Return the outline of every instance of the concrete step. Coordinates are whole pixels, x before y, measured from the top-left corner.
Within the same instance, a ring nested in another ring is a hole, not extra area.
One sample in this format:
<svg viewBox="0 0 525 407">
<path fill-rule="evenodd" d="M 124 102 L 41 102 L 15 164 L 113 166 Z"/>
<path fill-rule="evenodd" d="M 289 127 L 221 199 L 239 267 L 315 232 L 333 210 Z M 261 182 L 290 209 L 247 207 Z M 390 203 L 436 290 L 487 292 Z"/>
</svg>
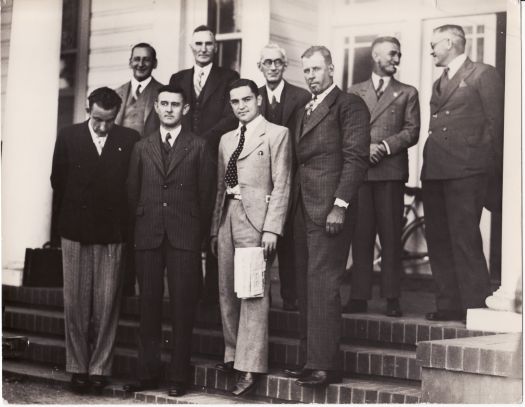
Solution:
<svg viewBox="0 0 525 407">
<path fill-rule="evenodd" d="M 420 380 L 422 370 L 417 366 L 415 350 L 400 349 L 382 346 L 372 346 L 363 341 L 359 343 L 345 344 L 341 345 L 341 355 L 343 372 L 392 377 L 401 379 Z M 23 332 L 28 335 L 32 333 L 39 335 L 52 335 L 57 338 L 62 338 L 64 334 L 64 323 L 62 311 L 54 310 L 38 310 L 8 306 L 5 311 L 4 322 L 4 329 L 8 329 Z M 294 338 L 270 335 L 269 364 L 274 367 L 295 366 L 300 364 L 299 340 Z M 194 328 L 192 354 L 213 357 L 219 359 L 223 356 L 224 346 L 222 332 L 217 330 Z M 120 320 L 117 334 L 117 345 L 132 349 L 136 348 L 136 339 L 138 335 L 138 322 L 131 320 Z M 171 330 L 169 324 L 163 324 L 163 344 L 165 349 L 169 348 L 171 340 Z"/>
<path fill-rule="evenodd" d="M 365 377 L 361 375 L 350 375 L 344 378 L 342 383 L 330 385 L 322 389 L 313 390 L 296 385 L 293 379 L 287 377 L 280 371 L 272 369 L 269 374 L 261 377 L 254 394 L 255 400 L 263 400 L 275 402 L 314 403 L 339 403 L 343 404 L 358 403 L 418 403 L 420 399 L 420 384 L 416 381 L 389 379 L 378 377 Z M 193 357 L 192 362 L 193 368 L 192 377 L 193 381 L 192 385 L 197 388 L 215 392 L 226 392 L 232 390 L 236 379 L 234 374 L 226 374 L 215 369 L 216 360 Z M 60 371 L 64 363 L 64 342 L 60 339 L 30 335 L 30 346 L 24 358 L 33 362 L 46 363 L 48 375 L 57 375 L 53 372 Z M 127 377 L 133 377 L 135 371 L 136 351 L 119 347 L 115 351 L 114 375 L 118 378 Z M 150 401 L 155 402 L 160 395 L 153 394 Z M 168 357 L 166 351 L 162 356 L 163 361 L 167 363 Z M 113 390 L 116 395 L 123 395 L 118 388 Z M 27 363 L 24 361 L 12 361 L 11 365 L 19 363 Z M 4 363 L 4 367 L 9 366 Z"/>
<path fill-rule="evenodd" d="M 121 390 L 126 381 L 125 380 L 112 378 L 111 383 L 103 390 L 103 395 L 123 399 L 134 399 L 149 404 L 217 404 L 221 405 L 226 404 L 265 404 L 270 402 L 263 399 L 253 400 L 242 398 L 235 398 L 228 394 L 212 393 L 206 388 L 194 386 L 184 396 L 178 397 L 169 397 L 167 394 L 167 388 L 163 388 L 153 391 L 146 391 L 127 394 Z M 58 368 L 47 364 L 35 363 L 19 360 L 4 360 L 2 367 L 3 374 L 10 374 L 19 376 L 33 380 L 55 383 L 66 385 L 70 382 L 70 374 L 65 372 L 62 368 Z"/>
<path fill-rule="evenodd" d="M 421 341 L 450 339 L 479 336 L 493 334 L 496 332 L 476 331 L 469 331 L 461 322 L 435 322 L 427 321 L 424 316 L 409 313 L 400 318 L 393 318 L 378 314 L 370 313 L 366 314 L 343 314 L 342 333 L 344 341 L 364 341 L 409 346 L 414 346 Z M 53 288 L 39 288 L 3 286 L 3 296 L 5 304 L 27 308 L 50 309 L 63 309 L 62 289 Z M 270 312 L 270 333 L 274 335 L 287 336 L 297 336 L 299 328 L 298 313 L 272 308 Z M 217 329 L 221 326 L 219 307 L 200 305 L 197 310 L 196 327 L 212 329 Z M 129 319 L 137 319 L 139 314 L 138 297 L 126 297 L 122 305 L 122 316 Z M 168 321 L 168 300 L 165 298 L 163 315 Z"/>
</svg>

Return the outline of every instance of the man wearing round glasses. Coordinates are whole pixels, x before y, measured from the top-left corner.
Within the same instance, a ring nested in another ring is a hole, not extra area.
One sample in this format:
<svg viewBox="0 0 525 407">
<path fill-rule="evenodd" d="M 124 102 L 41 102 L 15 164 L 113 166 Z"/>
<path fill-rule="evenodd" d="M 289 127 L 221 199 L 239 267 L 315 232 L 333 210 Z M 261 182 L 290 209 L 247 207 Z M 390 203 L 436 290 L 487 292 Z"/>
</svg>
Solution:
<svg viewBox="0 0 525 407">
<path fill-rule="evenodd" d="M 266 84 L 258 89 L 262 98 L 261 113 L 269 122 L 287 127 L 290 131 L 290 134 L 294 134 L 296 112 L 304 108 L 310 99 L 310 93 L 302 88 L 293 85 L 282 78 L 287 66 L 287 60 L 286 51 L 277 44 L 270 43 L 261 50 L 261 56 L 258 66 L 265 78 Z M 280 290 L 284 310 L 290 311 L 297 310 L 297 296 L 295 284 L 293 229 L 292 222 L 286 221 L 284 235 L 279 238 L 277 248 L 279 268 Z"/>
</svg>

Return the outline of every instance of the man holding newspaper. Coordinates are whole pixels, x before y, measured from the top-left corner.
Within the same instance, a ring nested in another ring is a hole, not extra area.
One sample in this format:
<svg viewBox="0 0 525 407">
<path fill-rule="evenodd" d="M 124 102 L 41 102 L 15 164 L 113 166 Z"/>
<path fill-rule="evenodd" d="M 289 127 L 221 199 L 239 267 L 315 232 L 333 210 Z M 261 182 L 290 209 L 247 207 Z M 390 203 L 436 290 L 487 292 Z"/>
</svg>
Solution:
<svg viewBox="0 0 525 407">
<path fill-rule="evenodd" d="M 217 197 L 213 217 L 211 235 L 212 252 L 218 256 L 219 272 L 219 296 L 225 347 L 224 363 L 217 364 L 217 368 L 226 372 L 240 371 L 240 375 L 232 394 L 239 396 L 248 392 L 255 387 L 258 375 L 266 373 L 268 368 L 268 327 L 270 276 L 268 272 L 274 257 L 278 235 L 282 235 L 289 202 L 291 178 L 291 142 L 288 129 L 268 122 L 259 112 L 262 100 L 255 82 L 245 79 L 238 79 L 229 86 L 230 104 L 240 123 L 238 129 L 225 133 L 219 144 Z"/>
</svg>

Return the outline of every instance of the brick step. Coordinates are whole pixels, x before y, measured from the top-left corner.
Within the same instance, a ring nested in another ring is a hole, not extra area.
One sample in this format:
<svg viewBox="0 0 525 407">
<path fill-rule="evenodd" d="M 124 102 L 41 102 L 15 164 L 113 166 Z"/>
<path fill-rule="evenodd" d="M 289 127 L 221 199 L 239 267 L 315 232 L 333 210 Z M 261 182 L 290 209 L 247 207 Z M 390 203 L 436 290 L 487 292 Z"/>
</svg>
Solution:
<svg viewBox="0 0 525 407">
<path fill-rule="evenodd" d="M 354 403 L 418 403 L 420 399 L 420 385 L 418 381 L 388 379 L 377 377 L 366 377 L 359 375 L 350 375 L 343 379 L 343 383 L 331 385 L 323 389 L 314 390 L 297 386 L 292 379 L 287 377 L 280 371 L 272 369 L 269 374 L 261 377 L 255 392 L 255 397 L 263 397 L 274 402 L 333 403 L 349 404 Z M 236 377 L 232 374 L 226 374 L 214 368 L 217 361 L 204 358 L 193 357 L 192 385 L 205 388 L 211 391 L 229 391 L 234 385 Z M 64 340 L 34 335 L 29 335 L 30 344 L 24 358 L 33 362 L 47 363 L 51 369 L 65 365 L 65 357 Z M 136 351 L 118 346 L 115 351 L 114 376 L 118 378 L 127 377 L 133 377 L 136 369 Z M 165 364 L 168 359 L 168 353 L 163 351 L 162 358 Z"/>
<path fill-rule="evenodd" d="M 244 398 L 235 398 L 228 394 L 224 394 L 217 392 L 212 393 L 209 389 L 197 386 L 193 386 L 184 396 L 178 397 L 169 397 L 167 394 L 167 388 L 163 388 L 153 391 L 147 391 L 137 392 L 130 395 L 122 391 L 122 387 L 126 382 L 125 380 L 112 378 L 111 383 L 103 390 L 103 395 L 113 397 L 116 399 L 127 400 L 134 399 L 149 404 L 208 404 L 212 405 L 219 404 L 266 404 L 270 402 L 263 399 L 252 400 Z M 48 364 L 36 363 L 18 360 L 3 360 L 2 369 L 4 375 L 14 375 L 35 381 L 67 385 L 70 380 L 70 374 L 66 373 L 64 369 L 55 367 Z"/>
<path fill-rule="evenodd" d="M 421 370 L 416 364 L 416 355 L 414 350 L 396 349 L 357 344 L 345 344 L 340 347 L 343 372 L 400 378 L 401 379 L 420 380 Z M 64 323 L 63 314 L 59 311 L 23 309 L 7 306 L 4 317 L 4 328 L 23 332 L 27 335 L 34 333 L 38 335 L 51 335 L 61 339 L 64 335 Z M 300 364 L 299 340 L 294 338 L 275 336 L 270 336 L 269 357 L 269 364 L 274 367 L 295 366 Z M 194 328 L 192 354 L 221 358 L 224 350 L 222 331 Z M 129 348 L 135 348 L 138 331 L 138 322 L 131 320 L 120 320 L 117 335 L 117 345 Z M 167 349 L 171 341 L 169 324 L 163 324 L 163 344 Z"/>
<path fill-rule="evenodd" d="M 422 315 L 408 314 L 401 318 L 393 318 L 378 314 L 343 314 L 342 334 L 344 341 L 353 341 L 360 340 L 408 346 L 414 346 L 421 341 L 451 339 L 495 334 L 492 332 L 467 330 L 464 324 L 457 322 L 433 322 L 425 320 Z M 41 309 L 59 309 L 63 308 L 62 290 L 54 288 L 39 288 L 3 286 L 4 303 L 24 307 L 31 307 Z M 269 317 L 271 334 L 285 336 L 297 336 L 298 330 L 298 313 L 272 308 Z M 220 313 L 218 307 L 209 307 L 199 306 L 197 311 L 196 326 L 201 328 L 220 329 Z M 137 297 L 126 297 L 122 305 L 122 316 L 136 319 L 139 314 Z M 164 317 L 168 320 L 168 300 L 164 299 Z"/>
</svg>

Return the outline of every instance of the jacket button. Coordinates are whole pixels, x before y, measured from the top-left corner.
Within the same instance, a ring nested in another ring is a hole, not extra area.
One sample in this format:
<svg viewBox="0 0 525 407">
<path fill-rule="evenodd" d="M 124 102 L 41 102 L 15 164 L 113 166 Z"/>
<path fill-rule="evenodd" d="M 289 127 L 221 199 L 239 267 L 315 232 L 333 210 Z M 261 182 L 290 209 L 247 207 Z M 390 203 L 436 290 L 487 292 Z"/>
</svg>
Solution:
<svg viewBox="0 0 525 407">
<path fill-rule="evenodd" d="M 442 130 L 443 132 L 447 131 L 447 127 L 443 127 Z"/>
<path fill-rule="evenodd" d="M 446 115 L 450 115 L 450 111 L 447 110 L 445 113 Z"/>
<path fill-rule="evenodd" d="M 167 207 L 168 205 L 169 204 L 165 202 L 161 205 L 164 207 Z"/>
<path fill-rule="evenodd" d="M 162 185 L 163 190 L 164 189 L 168 189 L 168 185 L 167 184 L 163 184 L 165 185 Z"/>
<path fill-rule="evenodd" d="M 432 134 L 432 130 L 429 130 L 428 134 L 431 135 Z"/>
<path fill-rule="evenodd" d="M 437 114 L 433 114 L 432 117 L 434 119 L 435 119 L 439 116 Z"/>
</svg>

